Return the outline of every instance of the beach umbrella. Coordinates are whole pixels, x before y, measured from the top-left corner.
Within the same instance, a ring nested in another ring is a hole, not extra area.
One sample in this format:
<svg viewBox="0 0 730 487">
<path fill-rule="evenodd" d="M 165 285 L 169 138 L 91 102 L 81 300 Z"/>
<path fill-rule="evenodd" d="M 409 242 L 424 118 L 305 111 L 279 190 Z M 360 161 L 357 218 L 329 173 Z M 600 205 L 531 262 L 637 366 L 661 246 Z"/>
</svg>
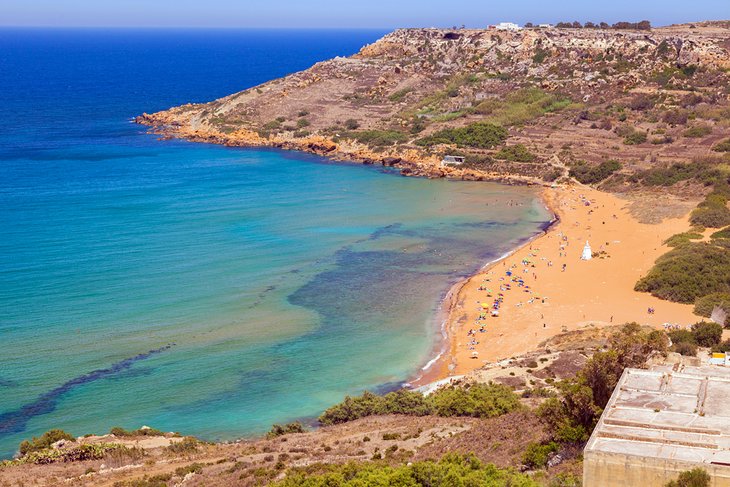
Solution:
<svg viewBox="0 0 730 487">
<path fill-rule="evenodd" d="M 491 306 L 487 303 L 481 303 L 482 308 L 485 309 L 489 309 L 490 307 Z"/>
</svg>

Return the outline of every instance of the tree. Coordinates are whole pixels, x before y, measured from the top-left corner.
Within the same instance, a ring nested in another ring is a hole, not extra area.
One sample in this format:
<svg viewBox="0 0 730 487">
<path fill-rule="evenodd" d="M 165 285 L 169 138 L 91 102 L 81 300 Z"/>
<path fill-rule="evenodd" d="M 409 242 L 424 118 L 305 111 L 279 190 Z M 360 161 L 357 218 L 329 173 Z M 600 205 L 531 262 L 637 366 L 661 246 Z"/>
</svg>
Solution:
<svg viewBox="0 0 730 487">
<path fill-rule="evenodd" d="M 19 447 L 20 456 L 23 456 L 31 452 L 43 450 L 51 447 L 56 442 L 60 440 L 65 440 L 74 441 L 75 439 L 73 436 L 61 429 L 51 429 L 38 438 L 34 437 L 30 440 L 26 440 L 22 441 Z"/>
<path fill-rule="evenodd" d="M 608 23 L 604 22 L 600 22 L 599 27 L 602 29 L 608 29 L 610 27 Z"/>
<path fill-rule="evenodd" d="M 584 28 L 595 28 L 598 26 L 592 22 L 589 21 L 584 24 Z"/>
<path fill-rule="evenodd" d="M 681 472 L 677 480 L 671 481 L 666 484 L 666 487 L 709 487 L 711 479 L 710 475 L 704 470 L 698 467 L 688 471 Z"/>
<path fill-rule="evenodd" d="M 527 28 L 533 28 L 534 26 L 535 25 L 531 22 L 526 22 L 528 23 L 525 23 L 524 27 Z"/>
<path fill-rule="evenodd" d="M 651 26 L 650 21 L 646 20 L 642 20 L 637 24 L 637 28 L 640 30 L 651 30 Z"/>
<path fill-rule="evenodd" d="M 572 24 L 572 27 L 578 29 L 582 28 L 582 24 L 580 22 L 576 21 L 575 20 Z"/>
<path fill-rule="evenodd" d="M 697 344 L 704 347 L 711 347 L 720 343 L 722 336 L 723 327 L 720 324 L 712 322 L 700 322 L 692 326 L 692 332 Z"/>
</svg>

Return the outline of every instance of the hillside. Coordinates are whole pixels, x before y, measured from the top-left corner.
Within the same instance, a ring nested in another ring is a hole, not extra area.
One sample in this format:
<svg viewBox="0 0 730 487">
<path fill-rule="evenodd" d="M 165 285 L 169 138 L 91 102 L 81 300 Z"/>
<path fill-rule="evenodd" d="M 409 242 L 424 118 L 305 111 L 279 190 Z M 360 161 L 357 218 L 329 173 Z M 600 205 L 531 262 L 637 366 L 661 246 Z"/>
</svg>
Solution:
<svg viewBox="0 0 730 487">
<path fill-rule="evenodd" d="M 343 159 L 397 166 L 403 174 L 548 183 L 568 175 L 569 170 L 584 183 L 603 183 L 615 190 L 652 184 L 647 171 L 701 158 L 712 167 L 723 163 L 722 153 L 711 150 L 730 136 L 730 30 L 727 23 L 711 22 L 660 28 L 649 31 L 585 29 L 527 29 L 517 32 L 486 30 L 401 29 L 385 36 L 353 56 L 320 62 L 311 68 L 205 104 L 186 105 L 136 118 L 162 135 L 239 146 L 270 146 L 303 150 Z M 439 168 L 443 154 L 466 154 L 466 168 Z M 703 189 L 682 183 L 674 189 L 700 193 Z M 594 167 L 611 159 L 618 165 Z M 698 178 L 681 176 L 679 182 Z"/>
</svg>

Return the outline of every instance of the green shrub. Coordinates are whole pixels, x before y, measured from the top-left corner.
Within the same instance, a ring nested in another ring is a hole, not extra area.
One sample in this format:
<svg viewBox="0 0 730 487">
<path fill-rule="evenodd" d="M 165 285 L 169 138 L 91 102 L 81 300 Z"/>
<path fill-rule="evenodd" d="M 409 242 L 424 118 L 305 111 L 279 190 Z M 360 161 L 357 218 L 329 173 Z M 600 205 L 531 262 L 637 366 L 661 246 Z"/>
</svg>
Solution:
<svg viewBox="0 0 730 487">
<path fill-rule="evenodd" d="M 687 123 L 688 117 L 688 112 L 685 110 L 676 109 L 674 110 L 669 110 L 663 114 L 662 119 L 665 123 L 672 125 L 683 125 Z"/>
<path fill-rule="evenodd" d="M 718 203 L 710 202 L 704 205 L 702 203 L 690 214 L 690 224 L 697 226 L 702 226 L 708 228 L 721 228 L 730 225 L 730 210 L 725 203 Z"/>
<path fill-rule="evenodd" d="M 344 401 L 327 409 L 319 418 L 320 423 L 327 425 L 342 423 L 371 415 L 398 414 L 420 416 L 432 414 L 449 416 L 494 417 L 520 408 L 519 399 L 509 387 L 497 384 L 468 384 L 462 387 L 456 386 L 443 387 L 426 397 L 420 393 L 404 389 L 381 396 L 368 392 L 358 397 L 347 396 Z"/>
<path fill-rule="evenodd" d="M 535 53 L 532 58 L 533 63 L 538 64 L 542 64 L 547 57 L 548 57 L 550 53 L 546 50 L 538 47 L 535 51 Z"/>
<path fill-rule="evenodd" d="M 634 96 L 629 103 L 629 108 L 635 111 L 645 111 L 650 109 L 654 107 L 656 103 L 656 99 L 655 98 L 645 94 L 639 94 Z"/>
<path fill-rule="evenodd" d="M 192 453 L 197 451 L 200 444 L 200 441 L 193 437 L 184 437 L 181 441 L 173 443 L 166 447 L 168 451 L 177 454 L 181 454 Z"/>
<path fill-rule="evenodd" d="M 518 145 L 504 147 L 493 156 L 497 159 L 501 159 L 518 162 L 533 162 L 538 158 L 532 153 L 522 144 L 516 144 Z"/>
<path fill-rule="evenodd" d="M 499 384 L 472 384 L 464 387 L 452 386 L 444 387 L 433 393 L 428 398 L 432 402 L 435 414 L 442 416 L 467 416 L 485 418 L 493 417 L 508 413 L 519 408 L 520 404 L 518 396 L 507 386 Z"/>
<path fill-rule="evenodd" d="M 680 342 L 672 346 L 672 351 L 680 354 L 684 356 L 697 356 L 697 347 L 695 344 L 686 342 Z"/>
<path fill-rule="evenodd" d="M 307 119 L 303 118 L 299 118 L 301 119 L 297 120 L 296 127 L 300 129 L 306 127 L 307 127 L 311 124 L 310 123 Z"/>
<path fill-rule="evenodd" d="M 696 344 L 696 339 L 694 334 L 690 330 L 682 329 L 677 330 L 673 330 L 668 333 L 669 338 L 671 339 L 673 344 L 684 343 Z"/>
<path fill-rule="evenodd" d="M 715 232 L 711 235 L 711 239 L 730 239 L 730 226 L 719 231 Z"/>
<path fill-rule="evenodd" d="M 131 456 L 135 458 L 139 458 L 145 454 L 141 449 L 129 448 L 119 444 L 109 443 L 101 443 L 99 444 L 85 444 L 69 448 L 59 449 L 46 448 L 41 450 L 35 450 L 28 452 L 17 460 L 0 462 L 0 467 L 7 466 L 29 464 L 36 464 L 40 465 L 45 464 L 82 461 L 93 460 L 99 460 L 115 452 L 125 456 Z"/>
<path fill-rule="evenodd" d="M 684 131 L 682 135 L 689 138 L 698 138 L 706 136 L 712 133 L 712 128 L 708 125 L 696 125 L 689 128 Z"/>
<path fill-rule="evenodd" d="M 673 249 L 659 258 L 647 275 L 639 280 L 635 287 L 635 291 L 648 292 L 662 299 L 683 303 L 693 303 L 699 297 L 718 292 L 730 292 L 730 251 L 702 242 L 692 242 Z"/>
<path fill-rule="evenodd" d="M 718 152 L 730 152 L 730 138 L 729 138 L 713 146 L 712 150 Z"/>
<path fill-rule="evenodd" d="M 304 426 L 299 422 L 294 422 L 283 425 L 277 424 L 273 424 L 271 430 L 267 433 L 267 437 L 271 438 L 287 434 L 304 433 L 305 431 Z"/>
<path fill-rule="evenodd" d="M 643 143 L 647 141 L 647 133 L 639 131 L 635 131 L 625 136 L 623 143 L 626 145 L 638 145 Z"/>
<path fill-rule="evenodd" d="M 544 468 L 547 464 L 550 454 L 558 451 L 559 447 L 556 442 L 542 443 L 533 443 L 529 443 L 522 457 L 522 463 L 531 468 Z"/>
<path fill-rule="evenodd" d="M 566 108 L 572 104 L 570 99 L 552 93 L 548 93 L 536 87 L 530 87 L 521 89 L 507 95 L 502 99 L 493 98 L 482 101 L 472 109 L 474 113 L 486 116 L 486 121 L 495 125 L 506 126 L 523 125 L 548 113 L 557 112 Z"/>
<path fill-rule="evenodd" d="M 682 472 L 679 475 L 678 479 L 671 481 L 666 484 L 666 487 L 709 487 L 711 482 L 711 477 L 703 468 L 698 467 L 691 470 Z"/>
<path fill-rule="evenodd" d="M 698 233 L 692 232 L 684 232 L 673 236 L 664 241 L 664 244 L 671 247 L 677 247 L 684 244 L 691 242 L 691 240 L 695 240 L 702 239 L 703 235 Z"/>
<path fill-rule="evenodd" d="M 615 172 L 621 169 L 621 164 L 615 160 L 602 161 L 598 166 L 589 166 L 585 161 L 581 161 L 573 165 L 570 170 L 570 176 L 584 184 L 594 184 L 604 180 L 610 176 Z"/>
<path fill-rule="evenodd" d="M 76 440 L 73 436 L 61 429 L 51 429 L 39 437 L 38 438 L 34 437 L 30 440 L 25 440 L 20 443 L 19 450 L 21 456 L 27 455 L 29 453 L 43 450 L 51 447 L 52 444 L 60 440 L 67 440 L 72 441 Z"/>
<path fill-rule="evenodd" d="M 360 126 L 359 122 L 356 120 L 351 118 L 347 120 L 344 123 L 345 128 L 349 130 L 355 130 L 359 128 Z"/>
<path fill-rule="evenodd" d="M 490 487 L 504 486 L 521 487 L 537 487 L 539 484 L 528 476 L 509 469 L 501 469 L 491 464 L 484 464 L 472 454 L 466 455 L 447 453 L 438 462 L 430 460 L 392 466 L 381 462 L 353 462 L 346 464 L 320 464 L 315 466 L 294 468 L 289 471 L 284 479 L 274 483 L 272 487 L 327 487 L 331 486 L 346 487 L 381 486 L 416 487 L 422 486 L 437 487 L 479 486 Z"/>
<path fill-rule="evenodd" d="M 175 469 L 175 475 L 183 477 L 190 473 L 198 473 L 202 471 L 204 465 L 199 463 L 193 463 L 186 466 L 180 467 Z"/>
<path fill-rule="evenodd" d="M 353 132 L 348 132 L 345 136 L 356 140 L 361 143 L 371 146 L 380 147 L 389 146 L 394 144 L 406 142 L 408 140 L 408 136 L 404 133 L 392 130 L 363 130 L 365 131 Z"/>
<path fill-rule="evenodd" d="M 692 326 L 692 334 L 694 335 L 695 341 L 699 346 L 706 347 L 711 347 L 720 343 L 722 336 L 723 328 L 720 324 L 712 322 L 700 322 Z"/>
<path fill-rule="evenodd" d="M 500 144 L 506 140 L 508 136 L 507 130 L 502 127 L 490 123 L 478 122 L 463 127 L 457 128 L 444 129 L 433 134 L 417 140 L 415 144 L 428 147 L 439 144 L 454 144 L 458 146 L 465 147 L 485 148 L 488 149 Z"/>
<path fill-rule="evenodd" d="M 388 97 L 389 101 L 394 102 L 399 102 L 403 100 L 406 96 L 408 94 L 414 90 L 411 88 L 404 88 L 393 93 Z"/>
<path fill-rule="evenodd" d="M 164 436 L 165 433 L 157 429 L 148 427 L 130 431 L 131 430 L 126 430 L 120 427 L 114 427 L 110 429 L 110 434 L 120 437 L 135 436 Z"/>
<path fill-rule="evenodd" d="M 730 293 L 717 292 L 719 293 L 713 293 L 697 298 L 695 301 L 694 313 L 700 316 L 706 317 L 710 317 L 715 307 L 720 306 L 727 313 L 729 317 L 724 324 L 726 326 L 730 326 Z"/>
<path fill-rule="evenodd" d="M 344 401 L 329 408 L 319 417 L 319 422 L 326 425 L 341 423 L 372 415 L 391 414 L 406 414 L 420 416 L 432 414 L 432 407 L 422 394 L 403 389 L 398 391 L 389 393 L 384 396 L 379 396 L 370 392 L 365 392 L 362 396 L 356 397 L 347 396 Z"/>
</svg>

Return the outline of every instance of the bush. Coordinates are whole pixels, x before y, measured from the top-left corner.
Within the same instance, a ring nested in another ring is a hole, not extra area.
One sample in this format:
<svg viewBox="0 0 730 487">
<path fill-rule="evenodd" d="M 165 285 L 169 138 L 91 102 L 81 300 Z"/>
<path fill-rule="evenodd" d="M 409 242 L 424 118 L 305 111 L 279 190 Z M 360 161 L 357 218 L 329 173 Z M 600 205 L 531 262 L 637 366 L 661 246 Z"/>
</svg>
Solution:
<svg viewBox="0 0 730 487">
<path fill-rule="evenodd" d="M 635 287 L 635 291 L 648 292 L 655 296 L 666 300 L 683 303 L 693 303 L 698 298 L 712 293 L 723 292 L 730 292 L 730 254 L 724 249 L 702 242 L 693 242 L 678 247 L 661 256 L 647 275 L 639 280 Z"/>
<path fill-rule="evenodd" d="M 204 465 L 199 463 L 193 463 L 186 466 L 175 468 L 175 475 L 183 477 L 190 473 L 198 473 L 202 471 Z"/>
<path fill-rule="evenodd" d="M 623 143 L 626 145 L 638 145 L 643 143 L 647 141 L 647 133 L 639 131 L 635 131 L 625 136 Z"/>
<path fill-rule="evenodd" d="M 504 147 L 493 156 L 497 159 L 502 159 L 517 162 L 533 162 L 538 158 L 532 153 L 522 144 L 516 144 L 518 145 Z"/>
<path fill-rule="evenodd" d="M 710 317 L 715 307 L 719 306 L 727 312 L 730 317 L 730 294 L 725 292 L 718 292 L 709 294 L 696 299 L 695 302 L 694 313 L 700 316 L 706 317 Z M 724 323 L 725 326 L 730 325 L 730 318 Z"/>
<path fill-rule="evenodd" d="M 689 128 L 683 132 L 683 137 L 694 138 L 700 138 L 708 135 L 712 132 L 712 128 L 708 125 L 696 125 Z"/>
<path fill-rule="evenodd" d="M 70 448 L 60 449 L 55 449 L 47 448 L 40 450 L 31 451 L 26 454 L 17 460 L 0 462 L 0 467 L 5 466 L 32 464 L 42 465 L 54 463 L 72 462 L 103 459 L 115 452 L 126 457 L 131 456 L 138 458 L 145 454 L 141 449 L 129 448 L 119 444 L 109 443 L 101 443 L 99 444 L 85 444 Z"/>
<path fill-rule="evenodd" d="M 697 356 L 697 347 L 694 343 L 682 342 L 676 344 L 672 346 L 672 351 L 680 354 L 684 356 Z"/>
<path fill-rule="evenodd" d="M 277 424 L 273 424 L 271 430 L 267 433 L 267 437 L 270 438 L 281 436 L 287 434 L 304 433 L 305 431 L 304 426 L 299 422 L 293 422 L 283 425 Z"/>
<path fill-rule="evenodd" d="M 669 110 L 663 114 L 662 119 L 665 123 L 672 125 L 683 125 L 687 123 L 688 117 L 688 112 L 685 110 L 676 109 L 674 110 Z"/>
<path fill-rule="evenodd" d="M 556 442 L 550 442 L 545 444 L 539 443 L 530 443 L 523 454 L 522 459 L 522 463 L 531 468 L 544 468 L 547 464 L 550 454 L 558 451 L 559 447 Z"/>
<path fill-rule="evenodd" d="M 573 177 L 583 184 L 594 184 L 604 180 L 610 176 L 615 172 L 621 169 L 621 164 L 615 160 L 602 161 L 598 166 L 589 166 L 585 161 L 581 161 L 573 165 L 570 170 L 570 176 Z"/>
<path fill-rule="evenodd" d="M 345 128 L 349 130 L 355 130 L 359 128 L 360 126 L 359 122 L 356 120 L 351 118 L 347 120 L 344 123 Z"/>
<path fill-rule="evenodd" d="M 678 330 L 673 330 L 668 333 L 668 335 L 674 345 L 681 343 L 685 343 L 696 344 L 696 339 L 693 333 L 689 330 L 683 329 Z"/>
<path fill-rule="evenodd" d="M 389 465 L 378 462 L 353 462 L 346 464 L 319 464 L 316 469 L 309 467 L 302 467 L 291 469 L 285 478 L 273 484 L 272 487 L 319 487 L 336 486 L 341 487 L 386 486 L 415 487 L 419 486 L 442 487 L 471 486 L 493 486 L 538 487 L 538 483 L 528 476 L 509 469 L 501 469 L 491 464 L 484 464 L 472 454 L 466 455 L 447 453 L 438 462 L 429 460 L 397 465 Z"/>
<path fill-rule="evenodd" d="M 700 322 L 693 325 L 692 330 L 696 343 L 700 346 L 705 347 L 711 347 L 720 343 L 722 336 L 723 328 L 720 324 L 712 322 Z"/>
<path fill-rule="evenodd" d="M 711 482 L 711 477 L 706 471 L 699 467 L 698 467 L 691 470 L 682 472 L 679 475 L 678 479 L 671 481 L 666 484 L 666 487 L 709 487 Z"/>
<path fill-rule="evenodd" d="M 656 102 L 654 98 L 644 94 L 640 94 L 631 99 L 628 107 L 635 111 L 645 111 L 650 109 L 654 107 Z"/>
<path fill-rule="evenodd" d="M 677 247 L 684 244 L 689 243 L 693 240 L 703 239 L 703 235 L 698 233 L 692 232 L 684 232 L 673 236 L 664 241 L 664 244 L 670 247 Z"/>
<path fill-rule="evenodd" d="M 523 125 L 530 121 L 540 117 L 547 113 L 557 112 L 571 105 L 571 100 L 552 93 L 548 93 L 536 87 L 531 87 L 518 90 L 507 95 L 502 99 L 486 99 L 473 108 L 474 113 L 487 116 L 486 121 L 496 125 L 505 126 Z"/>
<path fill-rule="evenodd" d="M 718 152 L 730 152 L 730 138 L 729 138 L 713 146 L 712 150 Z"/>
<path fill-rule="evenodd" d="M 730 239 L 730 227 L 727 227 L 722 230 L 715 232 L 711 235 L 711 239 Z"/>
<path fill-rule="evenodd" d="M 197 451 L 200 443 L 200 441 L 193 437 L 186 437 L 179 442 L 173 443 L 166 447 L 168 451 L 177 454 L 181 454 L 192 453 Z"/>
<path fill-rule="evenodd" d="M 51 429 L 39 437 L 38 438 L 34 437 L 30 440 L 25 440 L 20 443 L 19 448 L 20 455 L 23 456 L 27 455 L 28 453 L 40 451 L 51 447 L 52 444 L 60 440 L 67 440 L 72 441 L 76 440 L 73 436 L 61 429 Z"/>
<path fill-rule="evenodd" d="M 433 405 L 434 413 L 440 416 L 467 416 L 483 418 L 488 418 L 502 415 L 520 408 L 519 398 L 509 387 L 499 384 L 472 384 L 464 387 L 452 386 L 442 388 L 428 397 Z"/>
<path fill-rule="evenodd" d="M 310 123 L 307 119 L 303 118 L 299 118 L 301 119 L 297 120 L 296 127 L 300 129 L 306 127 L 307 127 L 311 124 Z"/>
<path fill-rule="evenodd" d="M 463 387 L 451 386 L 441 388 L 427 397 L 420 393 L 404 389 L 381 396 L 368 392 L 358 397 L 346 397 L 344 401 L 327 409 L 319 418 L 320 423 L 327 425 L 342 423 L 373 415 L 398 414 L 421 416 L 432 414 L 443 416 L 493 417 L 510 412 L 520 407 L 519 399 L 509 387 L 497 384 L 468 384 Z"/>
<path fill-rule="evenodd" d="M 346 133 L 346 136 L 356 140 L 361 143 L 371 146 L 380 147 L 406 142 L 408 138 L 404 133 L 392 130 L 365 130 L 363 131 Z"/>
<path fill-rule="evenodd" d="M 696 209 L 692 211 L 690 218 L 690 223 L 695 226 L 702 226 L 708 228 L 720 228 L 730 225 L 730 210 L 727 206 L 727 197 L 716 194 L 710 194 Z"/>
<path fill-rule="evenodd" d="M 120 437 L 137 436 L 163 436 L 166 434 L 158 429 L 146 427 L 131 431 L 130 430 L 126 430 L 120 427 L 114 427 L 110 429 L 110 434 Z"/>
<path fill-rule="evenodd" d="M 467 147 L 484 148 L 489 149 L 504 142 L 508 136 L 507 130 L 500 126 L 489 123 L 482 122 L 478 122 L 460 128 L 444 129 L 424 138 L 417 140 L 415 144 L 428 147 L 439 144 L 454 144 L 458 146 Z"/>
</svg>

